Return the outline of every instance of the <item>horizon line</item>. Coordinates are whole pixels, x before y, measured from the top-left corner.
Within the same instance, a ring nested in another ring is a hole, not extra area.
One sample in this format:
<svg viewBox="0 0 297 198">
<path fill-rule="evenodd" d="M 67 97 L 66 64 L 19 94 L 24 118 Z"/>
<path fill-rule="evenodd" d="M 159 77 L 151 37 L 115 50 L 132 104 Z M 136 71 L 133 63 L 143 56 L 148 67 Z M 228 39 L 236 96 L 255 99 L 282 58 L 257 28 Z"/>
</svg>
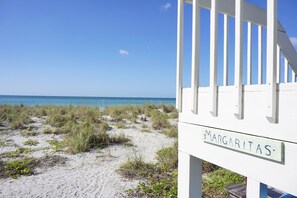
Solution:
<svg viewBox="0 0 297 198">
<path fill-rule="evenodd" d="M 59 95 L 27 95 L 5 95 L 0 94 L 0 97 L 4 96 L 5 97 L 23 97 L 72 97 L 89 98 L 126 98 L 143 99 L 172 99 L 176 100 L 176 98 L 174 97 L 152 97 L 136 96 L 82 96 L 66 95 L 65 96 Z"/>
</svg>

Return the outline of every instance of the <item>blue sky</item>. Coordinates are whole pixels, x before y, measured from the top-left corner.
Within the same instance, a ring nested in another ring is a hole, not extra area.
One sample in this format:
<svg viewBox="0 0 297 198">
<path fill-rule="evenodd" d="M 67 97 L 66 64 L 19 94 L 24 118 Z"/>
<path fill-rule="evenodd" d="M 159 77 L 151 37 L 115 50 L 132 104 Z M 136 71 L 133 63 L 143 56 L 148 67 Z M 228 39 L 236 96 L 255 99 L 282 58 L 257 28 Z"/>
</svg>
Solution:
<svg viewBox="0 0 297 198">
<path fill-rule="evenodd" d="M 176 0 L 153 0 L 149 1 L 129 0 L 25 0 L 0 0 L 0 95 L 37 95 L 106 96 L 171 97 L 175 97 L 176 53 L 176 20 L 177 4 Z M 279 6 L 279 18 L 290 37 L 295 37 L 297 46 L 297 0 L 281 0 Z M 191 31 L 190 27 L 191 21 L 191 6 L 186 6 L 185 55 L 185 86 L 189 86 L 189 80 Z M 206 16 L 201 23 L 205 30 L 203 39 L 207 40 L 209 28 L 208 20 Z M 248 0 L 265 8 L 265 0 Z M 201 70 L 202 79 L 209 74 L 207 70 Z M 208 59 L 202 59 L 203 64 L 207 64 Z"/>
</svg>

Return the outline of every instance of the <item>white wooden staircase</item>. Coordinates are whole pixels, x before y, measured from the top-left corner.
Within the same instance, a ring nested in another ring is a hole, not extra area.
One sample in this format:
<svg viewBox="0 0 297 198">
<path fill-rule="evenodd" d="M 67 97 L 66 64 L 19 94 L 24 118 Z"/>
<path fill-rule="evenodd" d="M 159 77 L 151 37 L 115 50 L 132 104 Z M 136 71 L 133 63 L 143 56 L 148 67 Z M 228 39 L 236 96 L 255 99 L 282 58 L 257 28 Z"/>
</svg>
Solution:
<svg viewBox="0 0 297 198">
<path fill-rule="evenodd" d="M 267 185 L 274 187 L 284 192 L 297 196 L 297 85 L 296 81 L 297 65 L 297 54 L 284 29 L 277 18 L 277 4 L 283 1 L 267 0 L 267 10 L 258 7 L 241 0 L 178 0 L 177 59 L 177 73 L 176 104 L 179 111 L 179 197 L 201 197 L 202 160 L 208 161 L 238 173 L 247 177 L 247 198 L 267 197 Z M 184 18 L 185 4 L 192 4 L 192 46 L 191 87 L 183 87 L 183 76 Z M 202 65 L 200 56 L 204 46 L 200 46 L 200 34 L 203 30 L 200 26 L 202 8 L 210 11 L 210 42 L 209 65 Z M 218 28 L 223 28 L 224 35 L 223 44 L 223 74 L 218 72 Z M 228 84 L 231 75 L 229 67 L 230 47 L 229 42 L 230 36 L 234 35 L 234 69 L 233 73 L 234 83 Z M 199 73 L 202 67 L 209 67 L 209 87 L 199 87 Z M 271 153 L 252 149 L 251 142 L 249 150 L 241 146 L 250 141 L 257 142 L 258 145 L 271 149 Z M 240 142 L 240 146 L 224 144 L 223 137 L 236 139 Z M 235 20 L 235 31 L 229 28 L 230 19 Z M 219 14 L 224 16 L 224 25 L 218 23 Z M 223 83 L 219 86 L 218 75 L 223 75 Z M 217 136 L 215 140 L 212 136 L 205 138 L 210 133 Z M 257 31 L 257 38 L 253 37 L 253 31 Z M 257 82 L 252 81 L 257 74 Z M 246 44 L 246 51 L 244 47 L 244 40 Z M 248 26 L 245 32 L 244 25 Z M 220 135 L 221 141 L 217 140 Z"/>
</svg>

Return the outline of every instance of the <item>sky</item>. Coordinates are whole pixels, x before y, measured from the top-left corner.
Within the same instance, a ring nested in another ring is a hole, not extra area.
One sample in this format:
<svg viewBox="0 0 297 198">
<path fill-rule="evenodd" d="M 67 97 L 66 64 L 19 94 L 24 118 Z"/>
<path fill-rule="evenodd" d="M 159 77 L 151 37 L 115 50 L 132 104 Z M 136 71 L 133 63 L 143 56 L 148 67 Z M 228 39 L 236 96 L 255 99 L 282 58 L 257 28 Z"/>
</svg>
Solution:
<svg viewBox="0 0 297 198">
<path fill-rule="evenodd" d="M 176 61 L 176 40 L 177 0 L 152 0 L 148 1 L 140 0 L 40 0 L 0 0 L 0 95 L 39 95 L 62 96 L 101 96 L 124 97 L 175 97 Z M 297 47 L 297 0 L 280 0 L 279 5 L 279 19 L 294 43 Z M 189 86 L 190 79 L 191 53 L 191 5 L 185 5 L 184 87 Z M 202 36 L 205 54 L 201 54 L 201 65 L 209 65 L 209 43 L 209 11 L 203 10 L 203 17 L 201 23 L 203 30 Z M 205 67 L 200 72 L 202 85 L 207 85 L 207 77 L 210 73 Z M 265 0 L 249 0 L 247 1 L 265 8 Z M 223 31 L 219 30 L 219 39 L 221 44 Z M 219 26 L 222 22 L 222 16 L 219 16 Z M 219 63 L 222 58 L 219 52 Z M 232 20 L 229 25 L 232 29 Z M 229 63 L 232 64 L 232 56 Z"/>
</svg>

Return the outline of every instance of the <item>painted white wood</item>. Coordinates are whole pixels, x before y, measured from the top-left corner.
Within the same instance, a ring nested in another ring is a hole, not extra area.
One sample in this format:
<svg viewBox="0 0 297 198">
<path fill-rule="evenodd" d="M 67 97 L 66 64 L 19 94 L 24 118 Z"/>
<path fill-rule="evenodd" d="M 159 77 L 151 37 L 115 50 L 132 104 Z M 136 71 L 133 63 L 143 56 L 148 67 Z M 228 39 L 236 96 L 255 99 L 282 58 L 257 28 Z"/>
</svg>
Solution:
<svg viewBox="0 0 297 198">
<path fill-rule="evenodd" d="M 200 52 L 200 13 L 199 0 L 193 0 L 192 20 L 192 71 L 191 84 L 193 95 L 193 108 L 192 110 L 196 115 L 197 111 L 198 98 L 199 74 Z"/>
<path fill-rule="evenodd" d="M 234 75 L 235 75 L 234 79 L 235 91 L 235 95 L 234 97 L 236 98 L 235 103 L 235 115 L 238 119 L 242 119 L 243 112 L 242 111 L 242 60 L 242 50 L 243 46 L 242 42 L 243 38 L 243 20 L 242 22 L 243 16 L 243 0 L 237 0 L 235 3 L 235 8 L 236 13 L 235 18 L 235 68 Z"/>
<path fill-rule="evenodd" d="M 205 126 L 211 126 L 220 129 L 227 129 L 231 131 L 236 131 L 242 133 L 263 137 L 268 137 L 272 139 L 281 140 L 292 142 L 297 142 L 296 124 L 297 116 L 297 105 L 296 101 L 297 95 L 297 87 L 295 83 L 281 83 L 278 87 L 278 93 L 279 103 L 278 107 L 279 117 L 277 124 L 272 124 L 266 119 L 267 89 L 266 85 L 256 85 L 244 86 L 243 93 L 245 103 L 244 104 L 244 119 L 240 120 L 234 117 L 232 109 L 235 100 L 234 96 L 235 86 L 220 86 L 218 89 L 218 117 L 214 117 L 210 115 L 208 106 L 211 102 L 209 99 L 209 95 L 210 89 L 207 87 L 199 87 L 198 114 L 196 115 L 191 112 L 192 104 L 191 106 L 192 97 L 191 89 L 184 89 L 183 94 L 183 112 L 179 116 L 179 121 Z"/>
<path fill-rule="evenodd" d="M 296 78 L 296 75 L 294 71 L 292 69 L 291 73 L 292 71 L 291 75 L 292 75 L 291 79 L 292 78 L 291 82 L 295 82 Z"/>
<path fill-rule="evenodd" d="M 263 198 L 267 198 L 267 186 L 263 184 L 262 184 L 258 181 L 251 179 L 253 178 L 248 177 L 247 180 L 247 187 L 246 192 L 247 198 L 257 198 L 255 197 Z"/>
<path fill-rule="evenodd" d="M 263 60 L 262 62 L 263 56 L 262 41 L 262 28 L 263 30 L 262 26 L 258 26 L 258 84 L 262 84 L 262 76 Z"/>
<path fill-rule="evenodd" d="M 293 70 L 297 73 L 297 53 L 295 49 L 280 22 L 278 22 L 278 31 L 279 29 L 278 43 L 283 52 L 284 56 L 288 58 L 289 62 L 292 66 Z M 243 20 L 252 22 L 254 24 L 258 24 L 258 25 L 266 27 L 267 21 L 266 10 L 265 10 L 261 8 L 250 4 L 244 1 L 243 6 Z M 219 3 L 218 7 L 218 11 L 221 13 L 227 14 L 230 16 L 235 16 L 235 0 L 220 0 Z M 200 0 L 200 6 L 207 9 L 210 9 L 211 5 L 211 1 L 209 0 Z M 185 1 L 192 4 L 192 0 L 187 0 Z"/>
<path fill-rule="evenodd" d="M 244 15 L 243 13 L 243 18 L 245 21 L 249 21 L 255 24 L 266 26 L 266 11 L 263 9 L 259 7 L 253 5 L 246 2 L 244 2 L 243 5 Z M 227 14 L 230 16 L 235 16 L 235 0 L 220 0 L 218 6 L 218 10 L 220 13 Z M 201 0 L 200 2 L 200 6 L 204 8 L 209 9 L 211 8 L 211 2 L 213 1 L 207 0 Z M 186 0 L 186 2 L 191 3 L 192 3 L 192 0 Z"/>
<path fill-rule="evenodd" d="M 296 143 L 284 142 L 285 152 L 285 164 L 277 163 L 231 150 L 222 148 L 203 142 L 203 135 L 200 127 L 202 126 L 179 122 L 179 148 L 180 150 L 198 158 L 218 165 L 240 174 L 245 175 L 258 181 L 291 194 L 297 196 L 297 172 L 296 167 L 297 159 L 296 157 L 297 147 Z M 228 160 L 225 159 L 227 155 Z"/>
<path fill-rule="evenodd" d="M 247 85 L 253 84 L 252 83 L 252 26 L 251 22 L 248 22 L 247 37 Z"/>
<path fill-rule="evenodd" d="M 184 27 L 184 0 L 178 0 L 178 9 L 177 28 L 177 66 L 176 85 L 176 107 L 180 113 L 182 110 L 182 79 L 183 51 L 183 47 Z"/>
<path fill-rule="evenodd" d="M 224 48 L 223 57 L 224 55 L 223 62 L 224 60 L 223 65 L 224 70 L 223 73 L 223 85 L 226 86 L 228 85 L 228 34 L 229 30 L 228 32 L 229 27 L 228 29 L 229 24 L 228 19 L 228 15 L 224 14 Z"/>
<path fill-rule="evenodd" d="M 276 83 L 280 83 L 280 53 L 281 53 L 279 45 L 277 45 L 277 49 L 276 62 L 277 62 L 276 69 L 276 74 L 277 72 L 276 76 L 277 74 L 276 79 Z"/>
<path fill-rule="evenodd" d="M 277 110 L 276 89 L 276 64 L 277 32 L 277 0 L 268 0 L 267 3 L 267 62 L 266 60 L 267 66 L 266 76 L 267 82 L 267 118 L 270 122 L 275 123 L 277 122 Z"/>
<path fill-rule="evenodd" d="M 288 83 L 289 75 L 289 68 L 288 59 L 287 61 L 286 57 L 284 57 L 284 83 Z"/>
<path fill-rule="evenodd" d="M 278 32 L 278 44 L 280 47 L 284 56 L 288 59 L 288 61 L 291 66 L 291 67 L 296 74 L 297 72 L 297 53 L 289 38 L 286 33 L 285 30 L 280 30 Z M 279 22 L 279 29 L 280 29 L 281 24 Z M 281 28 L 283 29 L 282 26 Z"/>
<path fill-rule="evenodd" d="M 202 160 L 181 151 L 179 151 L 178 154 L 178 197 L 183 198 L 183 197 L 192 198 L 202 197 L 202 187 L 201 189 L 202 181 Z"/>
<path fill-rule="evenodd" d="M 210 84 L 209 82 L 211 90 L 210 95 L 211 101 L 212 101 L 210 105 L 210 112 L 213 116 L 217 116 L 217 59 L 218 53 L 217 55 L 218 48 L 217 50 L 218 42 L 218 0 L 213 0 L 212 2 L 210 14 Z"/>
</svg>

